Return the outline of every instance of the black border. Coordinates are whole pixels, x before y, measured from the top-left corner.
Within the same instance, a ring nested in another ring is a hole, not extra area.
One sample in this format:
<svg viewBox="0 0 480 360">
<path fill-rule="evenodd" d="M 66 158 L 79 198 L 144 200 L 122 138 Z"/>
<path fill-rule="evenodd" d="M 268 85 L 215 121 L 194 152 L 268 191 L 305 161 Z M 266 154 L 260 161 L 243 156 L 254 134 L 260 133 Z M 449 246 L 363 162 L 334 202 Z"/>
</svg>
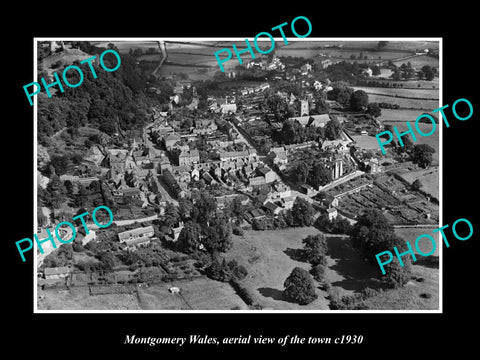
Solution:
<svg viewBox="0 0 480 360">
<path fill-rule="evenodd" d="M 259 11 L 255 3 L 198 4 L 199 9 L 193 9 L 187 4 L 176 4 L 172 10 L 160 5 L 148 10 L 146 4 L 136 11 L 135 4 L 124 5 L 118 4 L 103 12 L 94 4 L 77 5 L 76 9 L 56 11 L 45 8 L 22 13 L 21 32 L 4 31 L 5 36 L 14 39 L 5 46 L 10 56 L 3 57 L 4 71 L 8 74 L 4 107 L 8 110 L 3 122 L 7 125 L 3 175 L 7 196 L 3 258 L 7 260 L 4 295 L 9 304 L 3 311 L 12 314 L 12 321 L 2 321 L 8 335 L 8 347 L 23 349 L 24 344 L 42 354 L 40 358 L 55 354 L 62 356 L 108 354 L 137 355 L 141 353 L 163 356 L 172 351 L 178 353 L 205 351 L 210 353 L 232 351 L 236 353 L 279 350 L 292 355 L 308 353 L 321 355 L 330 352 L 387 356 L 400 352 L 417 356 L 421 353 L 430 354 L 452 347 L 466 351 L 474 344 L 474 332 L 467 327 L 475 311 L 475 290 L 476 280 L 474 270 L 478 232 L 467 242 L 452 240 L 450 248 L 444 248 L 444 314 L 86 314 L 33 314 L 32 255 L 23 264 L 13 242 L 32 235 L 33 211 L 33 111 L 26 101 L 22 86 L 33 80 L 33 38 L 46 36 L 143 37 L 178 37 L 182 36 L 249 37 L 301 15 L 308 17 L 313 25 L 312 37 L 443 37 L 443 104 L 452 104 L 457 98 L 468 98 L 474 106 L 474 116 L 466 122 L 451 120 L 451 127 L 443 130 L 443 204 L 444 224 L 451 224 L 458 218 L 468 218 L 478 229 L 478 216 L 472 205 L 476 197 L 475 185 L 476 150 L 474 145 L 477 126 L 478 96 L 472 89 L 479 77 L 475 62 L 476 42 L 475 7 L 458 3 L 454 6 L 436 9 L 431 5 L 405 3 L 379 4 L 370 3 L 333 5 L 298 3 L 276 4 L 266 11 Z M 365 340 L 361 345 L 285 346 L 186 346 L 179 348 L 168 346 L 123 345 L 127 333 L 142 336 L 187 336 L 191 334 L 207 334 L 211 336 L 260 335 L 266 337 L 290 335 L 334 337 L 349 334 L 363 335 Z"/>
</svg>

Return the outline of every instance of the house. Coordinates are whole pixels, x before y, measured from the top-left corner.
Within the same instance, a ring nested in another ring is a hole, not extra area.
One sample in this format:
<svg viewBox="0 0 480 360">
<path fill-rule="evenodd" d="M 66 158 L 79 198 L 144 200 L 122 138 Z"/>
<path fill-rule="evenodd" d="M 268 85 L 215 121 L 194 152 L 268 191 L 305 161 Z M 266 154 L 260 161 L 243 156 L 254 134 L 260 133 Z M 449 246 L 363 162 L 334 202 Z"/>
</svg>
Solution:
<svg viewBox="0 0 480 360">
<path fill-rule="evenodd" d="M 154 235 L 154 231 L 153 226 L 149 226 L 145 227 L 141 227 L 131 230 L 119 233 L 118 234 L 119 242 L 127 245 L 127 249 L 133 250 L 139 247 L 144 247 L 149 245 L 151 240 Z"/>
<path fill-rule="evenodd" d="M 288 209 L 292 209 L 296 198 L 297 197 L 291 196 L 283 198 L 279 201 L 277 201 L 283 209 L 287 210 Z"/>
<path fill-rule="evenodd" d="M 196 163 L 200 162 L 199 153 L 200 152 L 196 149 L 189 150 L 182 150 L 173 152 L 173 154 L 176 158 L 177 162 L 179 166 L 190 166 Z"/>
<path fill-rule="evenodd" d="M 145 227 L 141 227 L 123 232 L 119 233 L 118 232 L 118 236 L 120 243 L 124 243 L 130 240 L 137 239 L 142 237 L 146 237 L 150 238 L 154 236 L 154 230 L 153 226 L 149 226 Z"/>
<path fill-rule="evenodd" d="M 269 201 L 264 204 L 264 207 L 275 215 L 278 215 L 283 209 L 279 206 Z"/>
<path fill-rule="evenodd" d="M 170 133 L 164 137 L 163 140 L 164 145 L 167 150 L 170 150 L 175 144 L 176 143 L 181 140 L 181 136 L 176 133 Z"/>
<path fill-rule="evenodd" d="M 265 167 L 257 168 L 257 173 L 265 179 L 265 183 L 270 183 L 275 181 L 278 177 L 276 173 L 268 167 L 264 166 Z"/>
<path fill-rule="evenodd" d="M 210 119 L 204 119 L 200 120 L 196 120 L 195 123 L 195 128 L 193 129 L 193 133 L 196 134 L 210 134 L 216 131 L 218 128 L 214 120 Z"/>
<path fill-rule="evenodd" d="M 183 222 L 179 222 L 178 226 L 174 227 L 172 227 L 170 235 L 171 237 L 171 241 L 177 241 L 180 234 L 184 226 Z"/>
<path fill-rule="evenodd" d="M 211 184 L 217 183 L 216 182 L 211 175 L 207 172 L 203 172 L 201 177 L 203 178 L 201 179 L 204 179 L 206 183 L 210 185 Z"/>
<path fill-rule="evenodd" d="M 285 165 L 288 163 L 288 159 L 287 152 L 285 148 L 286 147 L 273 147 L 271 150 L 270 155 L 273 159 L 273 163 L 279 166 Z"/>
<path fill-rule="evenodd" d="M 126 249 L 131 250 L 136 250 L 136 248 L 141 247 L 146 247 L 150 244 L 151 240 L 151 238 L 147 236 L 143 236 L 138 238 L 133 239 L 129 239 L 123 242 L 126 244 Z"/>
<path fill-rule="evenodd" d="M 332 65 L 332 61 L 331 59 L 320 56 L 316 56 L 318 57 L 314 57 L 314 62 L 319 70 L 323 70 L 327 68 L 328 66 Z"/>
<path fill-rule="evenodd" d="M 274 184 L 272 187 L 273 190 L 269 195 L 271 199 L 278 199 L 285 198 L 291 196 L 291 190 L 288 186 L 281 182 Z"/>
<path fill-rule="evenodd" d="M 336 218 L 338 214 L 337 209 L 333 207 L 327 209 L 327 214 L 330 221 Z"/>
<path fill-rule="evenodd" d="M 198 181 L 200 177 L 200 173 L 198 169 L 199 168 L 193 168 L 190 174 L 192 180 L 197 181 Z"/>
<path fill-rule="evenodd" d="M 46 268 L 44 270 L 44 275 L 45 279 L 59 279 L 67 277 L 69 274 L 69 269 L 66 265 L 62 267 L 58 267 Z"/>
<path fill-rule="evenodd" d="M 249 213 L 253 219 L 258 220 L 259 220 L 266 217 L 266 216 L 265 212 L 261 209 L 254 209 L 249 212 Z"/>
<path fill-rule="evenodd" d="M 301 192 L 307 195 L 313 195 L 315 192 L 314 188 L 311 186 L 307 184 L 301 184 L 299 187 Z"/>
<path fill-rule="evenodd" d="M 252 178 L 249 179 L 249 186 L 259 186 L 264 185 L 266 184 L 265 179 L 264 177 L 260 176 Z"/>
<path fill-rule="evenodd" d="M 368 68 L 363 70 L 362 74 L 366 76 L 367 77 L 371 77 L 373 74 L 372 68 L 371 70 L 368 66 Z"/>
<path fill-rule="evenodd" d="M 224 103 L 226 104 L 221 104 L 220 106 L 222 114 L 235 113 L 237 112 L 237 105 L 234 103 L 229 103 L 231 104 Z"/>
<path fill-rule="evenodd" d="M 135 188 L 128 188 L 120 189 L 118 190 L 119 194 L 125 198 L 126 199 L 139 199 L 140 197 L 140 191 L 138 188 L 134 187 Z"/>
<path fill-rule="evenodd" d="M 162 171 L 162 176 L 164 181 L 168 187 L 173 193 L 175 196 L 179 196 L 182 190 L 179 185 L 177 181 L 173 175 L 170 171 L 171 170 L 165 169 L 167 170 Z"/>
</svg>

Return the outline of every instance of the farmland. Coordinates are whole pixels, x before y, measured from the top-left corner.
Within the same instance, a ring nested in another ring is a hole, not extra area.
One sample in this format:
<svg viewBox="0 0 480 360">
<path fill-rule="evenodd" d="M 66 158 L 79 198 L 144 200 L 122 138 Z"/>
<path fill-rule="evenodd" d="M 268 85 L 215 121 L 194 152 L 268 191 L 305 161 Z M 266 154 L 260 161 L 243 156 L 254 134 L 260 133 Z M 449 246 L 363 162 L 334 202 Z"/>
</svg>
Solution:
<svg viewBox="0 0 480 360">
<path fill-rule="evenodd" d="M 369 94 L 369 102 L 375 102 L 379 103 L 383 102 L 391 104 L 395 104 L 399 106 L 404 109 L 420 109 L 426 111 L 430 111 L 439 107 L 439 100 L 431 100 L 409 99 L 373 94 Z M 387 110 L 389 109 L 382 109 L 382 112 Z"/>
<path fill-rule="evenodd" d="M 140 310 L 135 293 L 129 294 L 108 294 L 91 296 L 89 292 L 89 288 L 85 286 L 79 287 L 72 287 L 68 290 L 60 289 L 56 289 L 44 290 L 38 289 L 38 309 L 41 310 Z"/>
<path fill-rule="evenodd" d="M 428 169 L 424 169 L 404 171 L 398 171 L 399 175 L 404 179 L 410 183 L 412 183 L 418 179 L 423 185 L 421 189 L 425 192 L 439 199 L 439 167 L 435 166 Z"/>
<path fill-rule="evenodd" d="M 370 87 L 354 86 L 355 90 L 362 90 L 369 94 L 377 94 L 395 97 L 404 97 L 409 98 L 424 99 L 439 100 L 439 90 L 431 88 L 415 88 L 411 89 L 403 88 L 392 88 L 374 87 Z"/>
<path fill-rule="evenodd" d="M 229 310 L 233 308 L 242 309 L 249 309 L 228 283 L 224 283 L 203 277 L 193 279 L 174 281 L 171 283 L 160 283 L 138 288 L 139 307 L 144 310 Z M 172 294 L 168 289 L 172 286 L 180 288 L 181 294 Z"/>
</svg>

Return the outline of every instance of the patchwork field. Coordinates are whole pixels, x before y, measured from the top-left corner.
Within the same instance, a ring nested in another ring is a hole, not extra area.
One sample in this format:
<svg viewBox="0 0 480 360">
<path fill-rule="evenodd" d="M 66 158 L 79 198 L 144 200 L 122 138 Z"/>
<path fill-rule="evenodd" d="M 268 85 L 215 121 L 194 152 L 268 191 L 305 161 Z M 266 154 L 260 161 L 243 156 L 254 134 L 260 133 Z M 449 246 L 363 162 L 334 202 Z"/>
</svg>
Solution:
<svg viewBox="0 0 480 360">
<path fill-rule="evenodd" d="M 138 287 L 139 306 L 144 310 L 229 310 L 233 308 L 242 309 L 249 309 L 246 305 L 229 284 L 201 277 L 195 279 L 176 281 L 169 283 L 162 283 L 151 285 L 147 287 Z M 171 294 L 168 289 L 173 286 L 180 288 L 180 294 Z"/>
<path fill-rule="evenodd" d="M 131 294 L 111 294 L 90 296 L 88 287 L 72 287 L 68 290 L 53 289 L 45 290 L 38 289 L 38 309 L 41 310 L 141 310 L 140 309 L 135 293 Z"/>
</svg>

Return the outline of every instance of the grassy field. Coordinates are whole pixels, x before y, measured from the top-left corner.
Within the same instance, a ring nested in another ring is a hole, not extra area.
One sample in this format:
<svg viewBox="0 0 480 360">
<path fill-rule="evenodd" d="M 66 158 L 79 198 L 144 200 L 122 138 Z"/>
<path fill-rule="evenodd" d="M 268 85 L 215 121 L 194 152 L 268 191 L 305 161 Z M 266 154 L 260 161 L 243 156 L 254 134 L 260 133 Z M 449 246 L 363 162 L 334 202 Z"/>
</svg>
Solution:
<svg viewBox="0 0 480 360">
<path fill-rule="evenodd" d="M 374 297 L 367 299 L 365 302 L 369 309 L 374 310 L 439 310 L 439 273 L 438 269 L 430 268 L 424 266 L 412 265 L 412 275 L 423 280 L 419 281 L 412 280 L 408 282 L 404 288 L 385 291 Z"/>
<path fill-rule="evenodd" d="M 436 248 L 435 252 L 430 257 L 439 257 L 439 247 L 440 233 L 432 234 L 432 229 L 438 228 L 435 226 L 433 227 L 411 228 L 396 228 L 395 231 L 396 235 L 397 235 L 406 241 L 409 241 L 417 254 L 415 246 L 415 241 L 417 237 L 423 234 L 428 234 L 432 236 L 436 241 Z M 418 243 L 420 250 L 424 253 L 428 253 L 432 250 L 432 245 L 430 241 L 426 238 L 419 241 Z M 418 260 L 425 258 L 420 255 L 417 259 Z M 444 244 L 441 241 L 440 244 Z"/>
<path fill-rule="evenodd" d="M 439 90 L 431 88 L 431 86 L 426 88 L 416 88 L 412 89 L 400 88 L 394 88 L 372 87 L 367 87 L 355 86 L 354 89 L 357 90 L 362 90 L 369 94 L 371 93 L 383 95 L 389 95 L 395 97 L 396 95 L 404 97 L 426 99 L 430 99 L 434 100 L 439 99 Z M 427 82 L 433 84 L 433 80 L 432 82 Z"/>
<path fill-rule="evenodd" d="M 136 295 L 134 294 L 111 294 L 90 296 L 88 287 L 73 287 L 68 290 L 45 290 L 38 289 L 38 296 L 43 298 L 38 300 L 38 309 L 41 310 L 140 310 Z"/>
<path fill-rule="evenodd" d="M 419 179 L 423 185 L 422 190 L 431 195 L 439 199 L 439 171 L 438 167 L 432 167 L 428 169 L 422 169 L 415 171 L 401 172 L 398 174 L 410 183 L 413 183 L 415 180 Z"/>
<path fill-rule="evenodd" d="M 353 135 L 351 136 L 361 149 L 381 150 L 378 143 L 376 137 L 367 135 Z"/>
<path fill-rule="evenodd" d="M 437 58 L 432 57 L 424 55 L 420 56 L 417 56 L 409 59 L 398 61 L 394 61 L 395 66 L 399 66 L 403 63 L 410 62 L 412 66 L 418 70 L 422 68 L 423 66 L 428 65 L 432 67 L 438 67 L 439 65 L 439 59 Z"/>
<path fill-rule="evenodd" d="M 421 111 L 407 110 L 389 110 L 393 114 L 396 112 L 400 113 L 394 115 L 398 115 L 405 114 L 402 120 L 399 116 L 397 121 L 384 121 L 384 125 L 389 124 L 396 127 L 400 133 L 408 130 L 406 123 L 409 120 L 417 140 L 413 144 L 427 144 L 433 147 L 436 151 L 433 155 L 432 165 L 439 165 L 440 148 L 439 139 L 440 124 L 436 124 L 436 131 L 431 135 L 427 137 L 421 136 L 417 133 L 414 124 L 415 119 L 420 115 Z M 430 132 L 432 128 L 432 124 L 419 123 L 419 129 L 424 133 Z M 412 122 L 412 117 L 408 118 L 407 114 L 413 115 L 415 112 L 416 114 Z M 383 110 L 380 118 L 384 117 Z"/>
<path fill-rule="evenodd" d="M 439 107 L 439 100 L 427 100 L 413 99 L 397 98 L 389 96 L 378 95 L 374 94 L 368 94 L 369 102 L 379 102 L 377 103 L 383 102 L 391 104 L 395 104 L 400 106 L 400 108 L 413 109 L 421 109 L 426 112 L 430 112 L 430 111 Z M 382 109 L 382 113 L 385 110 L 389 109 Z"/>
<path fill-rule="evenodd" d="M 139 306 L 144 310 L 229 310 L 233 308 L 244 309 L 249 309 L 246 305 L 229 284 L 201 277 L 189 280 L 174 281 L 171 283 L 161 283 L 139 288 Z M 168 289 L 172 286 L 180 287 L 181 295 L 175 294 L 171 294 Z"/>
<path fill-rule="evenodd" d="M 360 291 L 367 287 L 375 289 L 379 288 L 378 274 L 380 269 L 375 265 L 360 257 L 358 253 L 352 249 L 347 238 L 329 238 L 327 255 L 328 267 L 325 273 L 325 279 L 331 283 L 332 291 L 341 295 L 351 295 Z M 437 310 L 439 305 L 439 270 L 428 264 L 419 265 L 423 260 L 418 260 L 412 267 L 412 276 L 422 281 L 410 280 L 404 288 L 384 290 L 377 295 L 366 300 L 365 303 L 369 310 Z M 406 238 L 415 240 L 417 234 L 430 232 L 432 229 L 395 229 L 397 234 Z M 423 241 L 418 244 L 425 253 L 432 249 L 428 247 L 429 243 Z M 429 294 L 430 298 L 424 298 L 422 294 Z"/>
<path fill-rule="evenodd" d="M 283 283 L 294 268 L 298 266 L 309 271 L 311 267 L 309 263 L 298 260 L 298 249 L 303 248 L 302 239 L 309 235 L 319 234 L 318 230 L 312 227 L 303 228 L 293 228 L 281 230 L 259 231 L 246 231 L 243 237 L 233 236 L 233 248 L 229 251 L 228 256 L 236 260 L 247 268 L 248 274 L 246 278 L 241 281 L 242 285 L 247 288 L 256 296 L 258 301 L 264 308 L 282 310 L 328 310 L 327 293 L 317 288 L 318 299 L 307 305 L 300 305 L 287 301 L 283 295 Z"/>
</svg>

